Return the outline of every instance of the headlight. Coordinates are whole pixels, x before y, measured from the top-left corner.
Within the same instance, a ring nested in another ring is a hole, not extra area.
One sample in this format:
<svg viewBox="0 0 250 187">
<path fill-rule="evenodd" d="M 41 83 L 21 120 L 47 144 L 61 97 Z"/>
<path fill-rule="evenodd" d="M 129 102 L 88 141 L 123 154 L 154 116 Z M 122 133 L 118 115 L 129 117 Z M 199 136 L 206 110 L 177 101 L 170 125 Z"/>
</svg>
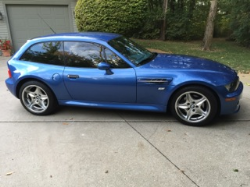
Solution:
<svg viewBox="0 0 250 187">
<path fill-rule="evenodd" d="M 225 87 L 229 92 L 233 92 L 233 91 L 237 90 L 238 87 L 240 82 L 238 76 L 237 79 L 229 84 L 227 85 L 225 85 Z"/>
</svg>

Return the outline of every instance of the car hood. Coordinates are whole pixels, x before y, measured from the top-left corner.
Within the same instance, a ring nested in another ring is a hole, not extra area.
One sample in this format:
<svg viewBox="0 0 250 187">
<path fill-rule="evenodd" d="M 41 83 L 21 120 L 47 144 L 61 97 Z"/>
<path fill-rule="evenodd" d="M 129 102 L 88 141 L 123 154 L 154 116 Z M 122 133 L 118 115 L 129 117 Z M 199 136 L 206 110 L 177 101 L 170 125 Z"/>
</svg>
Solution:
<svg viewBox="0 0 250 187">
<path fill-rule="evenodd" d="M 191 56 L 183 55 L 163 54 L 158 54 L 155 59 L 144 65 L 142 67 L 146 68 L 161 69 L 165 69 L 172 70 L 170 69 L 187 70 L 208 71 L 219 72 L 228 74 L 229 73 L 234 73 L 236 72 L 229 67 L 223 64 L 210 60 L 202 58 Z"/>
</svg>

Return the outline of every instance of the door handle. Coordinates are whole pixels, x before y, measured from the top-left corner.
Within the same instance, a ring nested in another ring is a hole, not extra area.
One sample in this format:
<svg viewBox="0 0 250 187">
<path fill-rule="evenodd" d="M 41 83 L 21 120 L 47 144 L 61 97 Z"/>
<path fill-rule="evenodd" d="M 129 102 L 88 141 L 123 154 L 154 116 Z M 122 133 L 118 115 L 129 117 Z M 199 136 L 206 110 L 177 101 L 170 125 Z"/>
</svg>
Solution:
<svg viewBox="0 0 250 187">
<path fill-rule="evenodd" d="M 79 75 L 68 75 L 68 78 L 73 79 L 75 79 L 79 78 Z"/>
</svg>

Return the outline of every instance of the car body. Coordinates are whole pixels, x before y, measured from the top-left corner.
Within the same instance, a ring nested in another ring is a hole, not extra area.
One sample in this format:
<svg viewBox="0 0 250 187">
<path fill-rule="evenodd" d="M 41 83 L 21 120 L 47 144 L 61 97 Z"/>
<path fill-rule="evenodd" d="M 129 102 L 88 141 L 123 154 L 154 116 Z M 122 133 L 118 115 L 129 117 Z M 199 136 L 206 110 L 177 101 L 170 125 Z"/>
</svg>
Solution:
<svg viewBox="0 0 250 187">
<path fill-rule="evenodd" d="M 54 112 L 58 105 L 67 105 L 108 108 L 163 112 L 170 110 L 177 119 L 185 124 L 198 126 L 208 124 L 218 115 L 232 114 L 238 112 L 240 108 L 239 102 L 243 89 L 243 84 L 240 82 L 236 72 L 227 66 L 211 60 L 196 57 L 181 55 L 152 53 L 130 40 L 118 34 L 94 32 L 87 32 L 83 33 L 66 33 L 56 34 L 38 37 L 27 41 L 13 57 L 7 62 L 9 77 L 6 81 L 6 85 L 13 95 L 19 98 L 25 109 L 36 115 L 45 115 Z"/>
</svg>

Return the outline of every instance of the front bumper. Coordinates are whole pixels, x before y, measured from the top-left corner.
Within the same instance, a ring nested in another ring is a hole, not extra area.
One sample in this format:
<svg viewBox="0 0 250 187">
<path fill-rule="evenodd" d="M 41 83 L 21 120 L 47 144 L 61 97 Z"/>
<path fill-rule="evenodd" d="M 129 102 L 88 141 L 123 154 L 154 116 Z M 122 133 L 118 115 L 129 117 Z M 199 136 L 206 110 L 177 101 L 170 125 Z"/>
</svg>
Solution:
<svg viewBox="0 0 250 187">
<path fill-rule="evenodd" d="M 220 114 L 223 115 L 231 114 L 236 113 L 240 110 L 240 100 L 242 96 L 243 89 L 243 85 L 241 81 L 240 83 L 237 90 L 233 92 L 226 95 L 226 97 L 219 98 L 221 99 L 221 110 Z"/>
</svg>

